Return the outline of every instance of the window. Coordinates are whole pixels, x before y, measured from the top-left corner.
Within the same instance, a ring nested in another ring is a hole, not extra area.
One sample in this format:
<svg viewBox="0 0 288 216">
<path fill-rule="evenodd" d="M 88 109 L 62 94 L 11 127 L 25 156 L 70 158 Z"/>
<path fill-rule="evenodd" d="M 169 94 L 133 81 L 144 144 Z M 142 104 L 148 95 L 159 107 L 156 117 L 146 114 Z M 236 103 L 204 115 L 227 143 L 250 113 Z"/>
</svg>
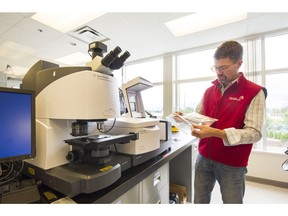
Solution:
<svg viewBox="0 0 288 216">
<path fill-rule="evenodd" d="M 267 109 L 266 117 L 267 139 L 267 146 L 268 150 L 272 150 L 283 149 L 283 153 L 288 144 L 288 88 L 287 83 L 288 77 L 288 73 L 284 74 L 266 75 L 267 82 L 266 80 L 266 86 L 268 90 L 268 95 L 266 103 L 266 111 Z"/>
<path fill-rule="evenodd" d="M 200 101 L 205 91 L 208 87 L 212 85 L 211 82 L 212 81 L 202 81 L 200 82 L 195 82 L 183 83 L 179 84 L 179 93 L 180 91 L 179 98 L 179 110 L 184 113 L 188 113 L 193 112 Z"/>
<path fill-rule="evenodd" d="M 266 115 L 265 124 L 266 128 L 263 128 L 263 139 L 253 146 L 257 149 L 283 153 L 288 145 L 288 85 L 284 82 L 288 80 L 288 61 L 286 61 L 286 53 L 288 49 L 288 34 L 279 36 L 251 38 L 242 43 L 244 50 L 243 63 L 239 71 L 243 71 L 248 79 L 266 87 L 268 91 L 268 96 L 266 102 Z M 207 50 L 195 51 L 192 53 L 180 55 L 177 56 L 177 79 L 175 83 L 177 91 L 177 102 L 176 107 L 181 111 L 185 113 L 193 112 L 200 100 L 205 90 L 211 85 L 211 81 L 216 78 L 215 74 L 211 73 L 210 67 L 215 63 L 213 57 L 216 47 L 213 49 L 207 47 Z"/>
<path fill-rule="evenodd" d="M 163 85 L 158 85 L 160 86 L 153 86 L 153 87 L 143 91 L 141 94 L 145 110 L 152 114 L 154 116 L 158 116 L 156 117 L 162 118 L 163 114 Z"/>
<path fill-rule="evenodd" d="M 160 60 L 147 61 L 147 62 L 130 65 L 126 66 L 126 81 L 130 80 L 138 76 L 140 76 L 148 80 L 153 83 L 159 82 L 163 82 L 163 59 L 158 59 Z"/>
<path fill-rule="evenodd" d="M 162 59 L 153 60 L 136 64 L 131 65 L 127 65 L 125 68 L 125 75 L 126 79 L 124 80 L 128 81 L 138 76 L 140 76 L 149 81 L 154 85 L 153 87 L 145 90 L 141 92 L 143 103 L 145 110 L 152 114 L 154 116 L 158 116 L 156 117 L 162 118 L 163 114 L 163 59 L 161 58 Z"/>
<path fill-rule="evenodd" d="M 214 62 L 213 56 L 215 51 L 215 49 L 210 49 L 208 50 L 201 51 L 199 52 L 195 52 L 187 54 L 179 55 L 177 60 L 178 68 L 178 80 L 189 79 L 193 78 L 206 77 L 213 75 L 211 68 L 213 66 Z"/>
<path fill-rule="evenodd" d="M 288 47 L 288 33 L 283 35 L 269 37 L 265 38 L 265 61 L 266 87 L 268 92 L 268 96 L 266 102 L 266 129 L 267 135 L 266 147 L 268 151 L 279 151 L 284 152 L 288 145 L 288 88 L 287 84 L 288 76 L 288 63 L 286 59 L 286 54 Z"/>
<path fill-rule="evenodd" d="M 211 81 L 216 78 L 216 74 L 210 70 L 214 63 L 213 56 L 216 48 L 210 49 L 207 48 L 206 50 L 196 51 L 189 53 L 181 54 L 177 56 L 177 76 L 176 87 L 178 94 L 177 98 L 178 98 L 176 107 L 180 112 L 186 113 L 193 112 L 200 101 L 203 95 L 205 90 L 211 85 Z"/>
<path fill-rule="evenodd" d="M 245 76 L 250 80 L 267 88 L 268 92 L 268 96 L 266 100 L 266 111 L 265 128 L 263 128 L 263 139 L 253 146 L 257 149 L 284 153 L 288 145 L 288 85 L 284 82 L 288 80 L 288 61 L 286 61 L 286 53 L 288 49 L 288 34 L 281 33 L 281 35 L 273 36 L 261 35 L 254 38 L 249 38 L 242 43 L 244 49 L 243 64 L 239 70 L 244 72 Z M 213 56 L 217 46 L 212 47 L 202 47 L 201 50 L 192 50 L 188 53 L 175 54 L 177 67 L 175 71 L 176 80 L 173 80 L 173 98 L 173 111 L 181 111 L 185 113 L 193 112 L 200 101 L 205 90 L 210 86 L 212 81 L 216 78 L 216 74 L 212 72 L 210 68 L 214 65 L 214 61 Z M 163 107 L 163 59 L 160 59 L 127 66 L 124 76 L 126 81 L 140 75 L 154 84 L 154 87 L 141 92 L 145 108 L 149 112 L 156 116 L 161 117 L 163 114 L 163 109 L 168 109 Z"/>
<path fill-rule="evenodd" d="M 266 70 L 276 69 L 283 68 L 288 68 L 287 53 L 286 55 L 288 48 L 288 34 L 284 34 L 284 35 L 266 38 L 265 41 L 265 66 Z"/>
</svg>

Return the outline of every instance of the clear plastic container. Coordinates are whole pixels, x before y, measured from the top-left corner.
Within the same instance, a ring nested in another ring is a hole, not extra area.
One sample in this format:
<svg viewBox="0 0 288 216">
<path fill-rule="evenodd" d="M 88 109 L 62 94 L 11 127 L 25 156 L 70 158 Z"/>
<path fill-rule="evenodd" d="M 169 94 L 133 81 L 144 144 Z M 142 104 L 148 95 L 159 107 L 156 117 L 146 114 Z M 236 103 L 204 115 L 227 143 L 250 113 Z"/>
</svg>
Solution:
<svg viewBox="0 0 288 216">
<path fill-rule="evenodd" d="M 218 119 L 209 117 L 195 112 L 193 112 L 183 116 L 184 119 L 193 124 L 203 125 L 207 125 L 209 126 L 216 121 L 218 121 Z"/>
<path fill-rule="evenodd" d="M 193 112 L 186 115 L 180 115 L 177 113 L 170 114 L 170 115 L 165 118 L 171 123 L 171 124 L 175 126 L 180 130 L 186 134 L 191 134 L 191 130 L 193 130 L 193 126 L 192 124 L 202 125 L 206 125 L 210 126 L 213 122 L 217 121 L 219 119 L 211 118 L 210 117 L 197 113 Z"/>
</svg>

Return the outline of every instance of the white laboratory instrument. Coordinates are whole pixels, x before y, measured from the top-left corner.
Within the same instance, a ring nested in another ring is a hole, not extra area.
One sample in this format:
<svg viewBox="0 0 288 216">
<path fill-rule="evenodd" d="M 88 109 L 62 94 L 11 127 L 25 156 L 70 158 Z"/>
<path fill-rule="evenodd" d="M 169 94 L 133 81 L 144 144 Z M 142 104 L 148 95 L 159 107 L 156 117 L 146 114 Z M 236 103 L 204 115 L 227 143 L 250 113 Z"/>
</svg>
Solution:
<svg viewBox="0 0 288 216">
<path fill-rule="evenodd" d="M 147 117 L 146 114 L 143 103 L 141 92 L 149 88 L 153 87 L 153 84 L 149 81 L 145 79 L 142 77 L 134 77 L 136 78 L 132 79 L 127 82 L 122 84 L 122 90 L 125 101 L 127 112 L 125 116 L 133 118 L 143 118 Z"/>
<path fill-rule="evenodd" d="M 121 164 L 112 160 L 110 152 L 108 150 L 108 145 L 114 142 L 121 142 L 125 143 L 136 138 L 135 134 L 114 136 L 108 135 L 95 135 L 99 129 L 103 128 L 103 122 L 110 118 L 116 118 L 120 116 L 120 111 L 119 92 L 116 79 L 112 74 L 112 70 L 121 68 L 126 60 L 130 55 L 127 51 L 119 57 L 121 50 L 118 46 L 103 58 L 103 52 L 107 51 L 106 45 L 98 42 L 94 42 L 89 45 L 89 51 L 92 52 L 92 61 L 88 63 L 86 67 L 60 67 L 55 64 L 44 61 L 39 61 L 28 71 L 23 80 L 21 88 L 35 91 L 36 111 L 36 155 L 35 159 L 26 161 L 26 172 L 32 176 L 41 180 L 50 187 L 62 193 L 72 197 L 80 193 L 91 193 L 108 186 L 121 177 Z M 88 138 L 88 134 L 95 134 Z"/>
<path fill-rule="evenodd" d="M 138 139 L 132 140 L 128 143 L 124 144 L 116 144 L 111 147 L 112 151 L 125 155 L 130 155 L 132 166 L 135 166 L 150 159 L 159 154 L 171 148 L 171 125 L 168 121 L 155 118 L 149 118 L 146 114 L 147 112 L 144 107 L 141 92 L 149 88 L 153 87 L 153 84 L 149 81 L 141 77 L 136 77 L 121 85 L 121 94 L 124 99 L 126 113 L 123 113 L 122 116 L 115 121 L 109 120 L 104 123 L 106 130 L 109 130 L 108 134 L 117 134 L 138 133 Z"/>
<path fill-rule="evenodd" d="M 108 133 L 115 135 L 119 134 L 138 133 L 138 140 L 132 140 L 128 143 L 124 144 L 115 144 L 116 148 L 114 150 L 117 152 L 128 154 L 137 155 L 145 153 L 150 152 L 159 148 L 160 148 L 160 130 L 159 126 L 160 122 L 156 119 L 144 118 L 127 118 L 124 117 L 116 119 L 118 120 L 114 123 L 113 121 L 109 120 L 106 122 L 104 124 L 106 128 L 110 128 L 114 124 L 113 128 Z"/>
<path fill-rule="evenodd" d="M 137 101 L 136 105 L 137 109 L 135 113 L 141 113 L 141 118 L 135 119 L 120 117 L 120 101 L 116 78 L 112 74 L 113 70 L 121 68 L 126 60 L 131 55 L 126 51 L 120 57 L 121 50 L 118 46 L 103 58 L 103 52 L 107 51 L 107 46 L 99 42 L 94 42 L 89 45 L 89 52 L 92 52 L 92 61 L 85 66 L 71 67 L 60 67 L 55 64 L 41 60 L 31 67 L 23 79 L 21 89 L 35 90 L 36 112 L 36 159 L 26 161 L 24 172 L 33 177 L 40 180 L 49 187 L 69 197 L 73 197 L 81 193 L 92 193 L 109 186 L 118 180 L 121 176 L 121 172 L 146 161 L 160 154 L 168 149 L 171 143 L 168 139 L 162 145 L 159 126 L 159 120 L 142 118 L 145 113 L 140 92 L 144 88 L 151 87 L 150 83 L 143 79 L 136 80 L 136 86 L 131 82 L 126 88 L 130 98 L 135 97 Z M 120 151 L 112 151 L 114 146 Z"/>
</svg>

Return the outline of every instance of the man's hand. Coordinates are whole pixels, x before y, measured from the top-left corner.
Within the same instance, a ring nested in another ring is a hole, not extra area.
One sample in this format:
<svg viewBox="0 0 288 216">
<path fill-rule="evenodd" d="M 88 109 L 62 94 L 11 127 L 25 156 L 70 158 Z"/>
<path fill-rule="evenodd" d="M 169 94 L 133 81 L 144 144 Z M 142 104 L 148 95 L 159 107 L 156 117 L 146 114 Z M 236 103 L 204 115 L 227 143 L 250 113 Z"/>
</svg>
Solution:
<svg viewBox="0 0 288 216">
<path fill-rule="evenodd" d="M 211 126 L 203 125 L 197 125 L 193 124 L 191 128 L 191 134 L 196 137 L 201 139 L 204 138 L 212 137 L 216 137 L 224 139 L 227 139 L 226 132 L 223 130 L 218 129 L 210 127 Z"/>
<path fill-rule="evenodd" d="M 183 113 L 178 111 L 173 114 L 173 118 L 177 123 L 181 123 L 184 122 L 182 115 L 183 117 Z"/>
</svg>

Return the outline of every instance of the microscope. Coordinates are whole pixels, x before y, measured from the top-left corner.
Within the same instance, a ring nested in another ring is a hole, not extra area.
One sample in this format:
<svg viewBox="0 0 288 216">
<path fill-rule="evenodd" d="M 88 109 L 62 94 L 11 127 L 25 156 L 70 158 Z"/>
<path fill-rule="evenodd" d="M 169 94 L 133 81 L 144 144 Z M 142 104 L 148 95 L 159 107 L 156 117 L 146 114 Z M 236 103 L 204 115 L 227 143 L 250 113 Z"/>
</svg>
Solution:
<svg viewBox="0 0 288 216">
<path fill-rule="evenodd" d="M 45 185 L 66 195 L 72 197 L 82 193 L 92 193 L 108 186 L 118 180 L 121 176 L 121 160 L 112 160 L 108 146 L 117 143 L 125 143 L 138 138 L 136 133 L 116 135 L 99 134 L 99 130 L 103 132 L 103 123 L 108 119 L 114 119 L 120 117 L 120 108 L 119 91 L 116 78 L 112 74 L 113 70 L 121 68 L 126 60 L 131 54 L 127 51 L 120 55 L 122 50 L 118 46 L 104 57 L 102 53 L 107 52 L 107 46 L 100 42 L 94 42 L 89 45 L 88 51 L 93 59 L 86 66 L 68 67 L 60 67 L 56 64 L 41 60 L 31 67 L 23 79 L 21 89 L 31 90 L 35 91 L 36 113 L 36 157 L 30 160 L 26 160 L 24 172 L 33 178 L 41 180 Z"/>
</svg>

